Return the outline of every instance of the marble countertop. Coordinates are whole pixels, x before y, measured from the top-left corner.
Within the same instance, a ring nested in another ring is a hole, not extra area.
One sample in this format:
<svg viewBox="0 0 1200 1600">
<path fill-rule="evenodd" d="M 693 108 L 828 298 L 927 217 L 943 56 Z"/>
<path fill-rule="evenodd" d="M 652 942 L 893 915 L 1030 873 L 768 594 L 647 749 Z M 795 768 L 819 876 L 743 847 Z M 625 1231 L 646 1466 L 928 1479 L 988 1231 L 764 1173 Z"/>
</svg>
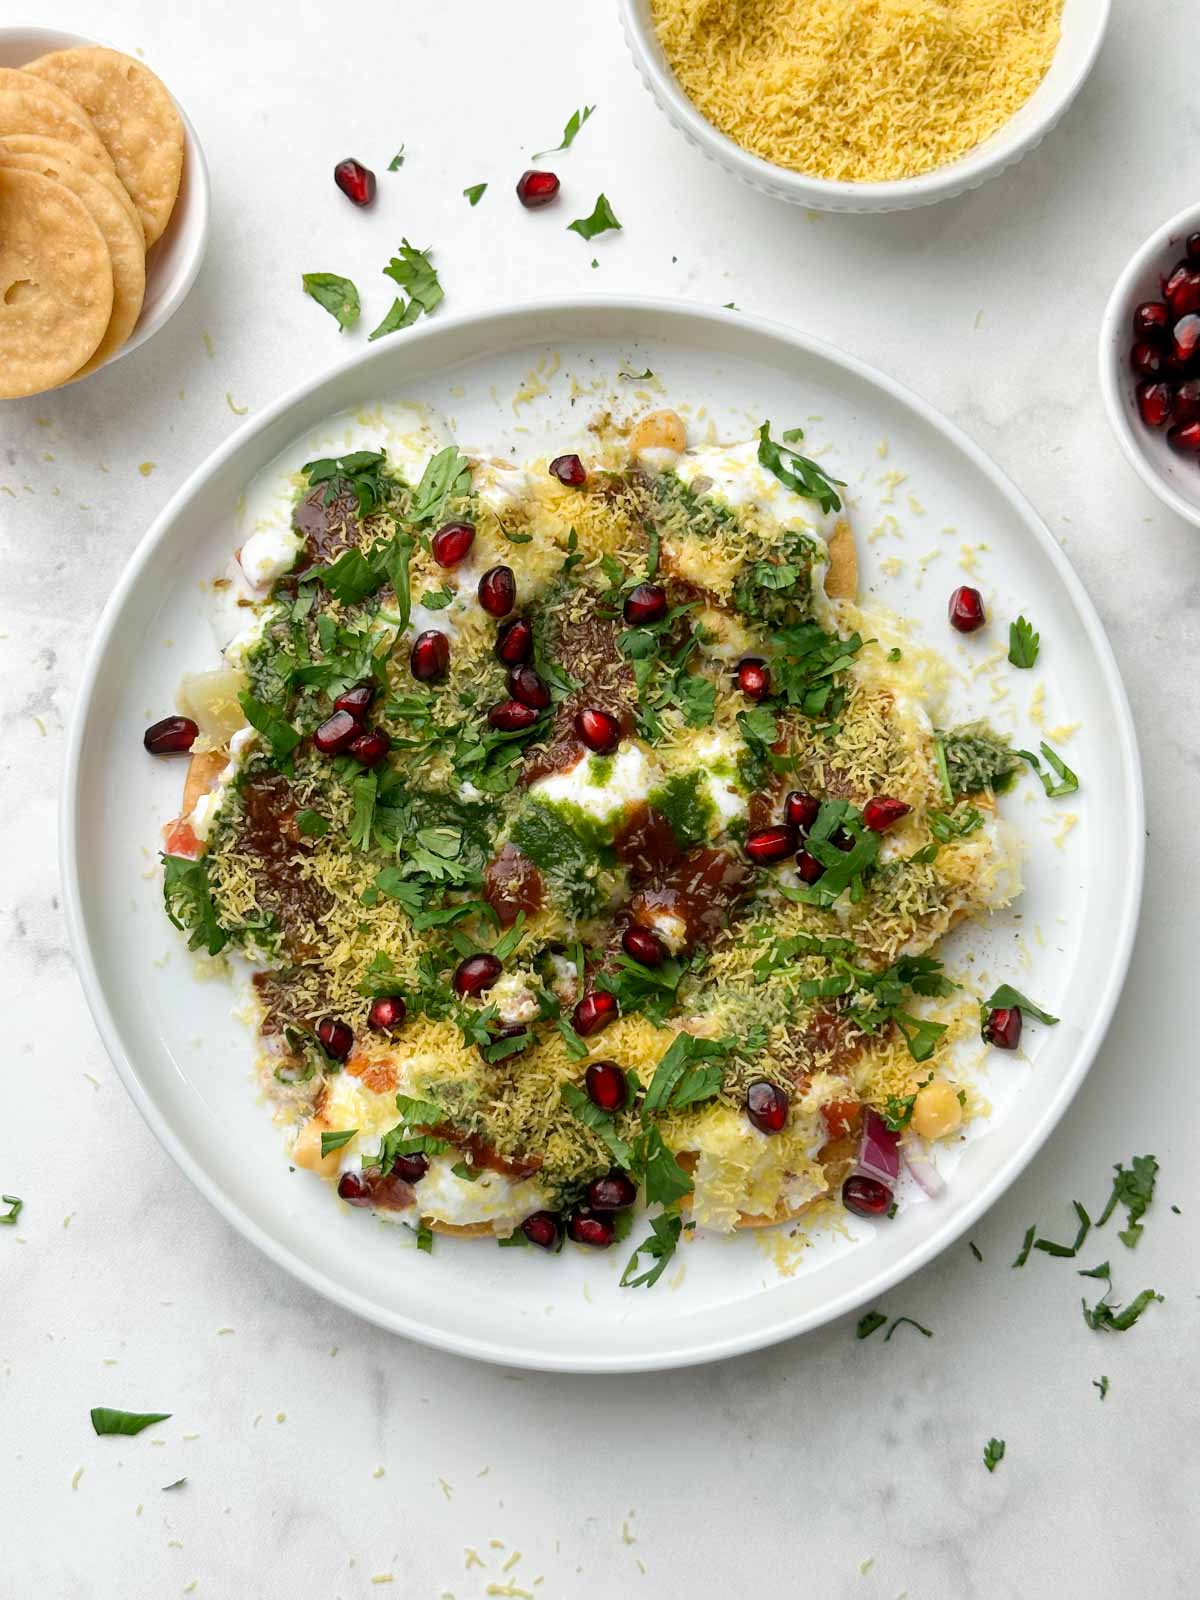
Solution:
<svg viewBox="0 0 1200 1600">
<path fill-rule="evenodd" d="M 283 13 L 261 0 L 210 0 L 202 28 L 134 0 L 109 0 L 103 32 L 122 48 L 141 48 L 190 111 L 212 167 L 216 212 L 207 263 L 189 301 L 154 342 L 84 385 L 0 409 L 0 857 L 0 981 L 7 1042 L 0 1074 L 0 1187 L 27 1201 L 17 1228 L 0 1229 L 0 1593 L 7 1597 L 437 1597 L 739 1594 L 929 1600 L 1195 1594 L 1197 1465 L 1196 1032 L 1199 535 L 1158 505 L 1117 454 L 1095 384 L 1095 331 L 1112 280 L 1145 234 L 1196 196 L 1185 154 L 1200 131 L 1193 70 L 1198 25 L 1190 0 L 1120 5 L 1094 75 L 1062 127 L 1021 165 L 978 192 L 931 210 L 874 217 L 804 214 L 736 186 L 668 129 L 634 75 L 612 6 L 573 0 L 403 8 L 365 0 L 343 19 L 305 0 Z M 435 247 L 449 312 L 574 291 L 658 293 L 738 306 L 806 328 L 895 374 L 962 425 L 1027 491 L 1074 562 L 1107 625 L 1134 707 L 1143 754 L 1150 832 L 1145 908 L 1129 981 L 1106 1044 L 1072 1110 L 1027 1172 L 973 1232 L 982 1263 L 960 1244 L 886 1298 L 934 1331 L 858 1342 L 852 1318 L 764 1353 L 696 1371 L 606 1380 L 497 1371 L 406 1344 L 319 1300 L 257 1254 L 192 1190 L 137 1117 L 97 1039 L 72 968 L 61 911 L 54 804 L 79 666 L 103 601 L 146 525 L 193 468 L 253 410 L 344 356 L 349 342 L 298 289 L 301 270 L 336 269 L 371 287 L 367 318 L 391 299 L 376 277 L 381 253 L 403 236 Z M 1150 1150 L 1161 1160 L 1160 1191 L 1135 1258 L 1123 1253 L 1121 1281 L 1166 1295 L 1127 1335 L 1092 1333 L 1081 1320 L 1074 1264 L 1039 1256 L 1009 1271 L 1028 1223 L 1066 1229 L 1071 1199 L 1102 1205 L 1113 1163 Z M 588 248 L 564 231 L 523 226 L 510 190 L 530 151 L 554 141 L 573 107 L 599 109 L 560 169 L 583 213 L 604 188 L 625 227 Z M 137 1439 L 95 1439 L 87 1415 L 94 1404 L 171 1411 L 171 1421 Z M 381 174 L 375 212 L 354 214 L 332 190 L 329 168 L 351 151 Z M 42 21 L 87 31 L 92 9 L 75 0 Z M 981 1462 L 990 1435 L 1008 1442 L 994 1475 Z M 485 179 L 493 187 L 474 211 L 460 191 Z"/>
</svg>

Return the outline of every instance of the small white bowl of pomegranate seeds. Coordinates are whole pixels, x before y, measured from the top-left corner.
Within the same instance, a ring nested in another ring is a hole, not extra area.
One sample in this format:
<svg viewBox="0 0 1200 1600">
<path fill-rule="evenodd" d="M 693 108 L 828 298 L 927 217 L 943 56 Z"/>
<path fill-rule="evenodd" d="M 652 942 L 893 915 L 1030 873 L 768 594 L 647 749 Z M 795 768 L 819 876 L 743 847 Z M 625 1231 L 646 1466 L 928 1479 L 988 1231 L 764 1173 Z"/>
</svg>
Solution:
<svg viewBox="0 0 1200 1600">
<path fill-rule="evenodd" d="M 1167 222 L 1137 251 L 1113 290 L 1101 327 L 1099 358 L 1100 383 L 1111 425 L 1128 460 L 1150 489 L 1178 514 L 1200 527 L 1200 206 L 1193 206 Z"/>
</svg>

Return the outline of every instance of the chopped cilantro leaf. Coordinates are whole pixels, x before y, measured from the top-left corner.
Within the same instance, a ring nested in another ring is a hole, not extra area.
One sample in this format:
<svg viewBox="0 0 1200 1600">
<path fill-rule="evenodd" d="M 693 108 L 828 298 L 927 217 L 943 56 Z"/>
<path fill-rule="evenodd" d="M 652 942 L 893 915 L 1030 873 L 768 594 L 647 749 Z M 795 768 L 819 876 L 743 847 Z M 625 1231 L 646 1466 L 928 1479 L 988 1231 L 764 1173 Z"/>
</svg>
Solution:
<svg viewBox="0 0 1200 1600">
<path fill-rule="evenodd" d="M 1 1194 L 0 1201 L 9 1208 L 7 1212 L 0 1216 L 0 1225 L 15 1226 L 24 1205 L 23 1199 L 14 1195 Z"/>
<path fill-rule="evenodd" d="M 595 1132 L 619 1166 L 628 1170 L 632 1163 L 633 1153 L 628 1143 L 617 1134 L 613 1116 L 595 1105 L 585 1093 L 573 1084 L 561 1084 L 560 1095 L 564 1104 L 574 1117 Z"/>
<path fill-rule="evenodd" d="M 1060 1019 L 1046 1012 L 1010 985 L 1002 984 L 995 989 L 990 997 L 982 1003 L 987 1010 L 1000 1009 L 1019 1008 L 1023 1015 L 1031 1016 L 1045 1025 L 1056 1026 Z"/>
<path fill-rule="evenodd" d="M 268 742 L 271 748 L 272 757 L 276 764 L 286 761 L 301 741 L 301 735 L 285 716 L 273 707 L 257 699 L 247 691 L 241 691 L 238 698 L 247 720 Z"/>
<path fill-rule="evenodd" d="M 207 859 L 203 856 L 195 860 L 164 854 L 164 900 L 167 914 L 174 926 L 189 933 L 188 948 L 194 950 L 203 947 L 210 956 L 218 955 L 228 942 L 228 935 L 219 921 L 209 885 Z"/>
<path fill-rule="evenodd" d="M 1030 1226 L 1026 1231 L 1020 1252 L 1012 1264 L 1012 1268 L 1023 1267 L 1027 1261 L 1035 1239 L 1037 1229 L 1036 1224 Z"/>
<path fill-rule="evenodd" d="M 328 819 L 317 811 L 305 808 L 296 813 L 295 821 L 297 830 L 303 837 L 323 837 L 328 833 L 329 825 Z"/>
<path fill-rule="evenodd" d="M 983 1256 L 979 1249 L 973 1241 L 969 1241 L 969 1247 L 976 1261 L 982 1264 Z"/>
<path fill-rule="evenodd" d="M 1039 747 L 1042 755 L 1057 776 L 1058 781 L 1049 773 L 1042 771 L 1038 757 L 1029 751 L 1021 750 L 1015 753 L 1030 764 L 1041 782 L 1047 798 L 1056 798 L 1075 793 L 1079 788 L 1079 778 L 1043 740 Z"/>
<path fill-rule="evenodd" d="M 1133 1157 L 1129 1169 L 1118 1163 L 1114 1169 L 1116 1175 L 1110 1196 L 1097 1222 L 1097 1228 L 1105 1224 L 1118 1204 L 1125 1205 L 1127 1214 L 1127 1227 L 1117 1235 L 1128 1248 L 1135 1248 L 1143 1230 L 1141 1219 L 1153 1198 L 1159 1163 L 1153 1155 Z"/>
<path fill-rule="evenodd" d="M 436 271 L 431 264 L 429 251 L 416 249 L 404 238 L 398 252 L 383 270 L 385 275 L 393 279 L 409 297 L 407 302 L 401 297 L 397 298 L 383 320 L 369 336 L 369 340 L 374 340 L 387 334 L 412 325 L 422 314 L 431 314 L 445 297 Z"/>
<path fill-rule="evenodd" d="M 1077 1201 L 1072 1202 L 1078 1220 L 1078 1230 L 1072 1245 L 1066 1245 L 1043 1238 L 1037 1238 L 1033 1248 L 1058 1258 L 1072 1258 L 1077 1255 L 1092 1225 L 1086 1209 Z"/>
<path fill-rule="evenodd" d="M 403 166 L 405 159 L 405 146 L 402 144 L 390 162 L 387 169 L 390 173 L 396 171 Z"/>
<path fill-rule="evenodd" d="M 432 1254 L 434 1246 L 434 1238 L 432 1228 L 423 1221 L 417 1229 L 417 1249 L 423 1253 Z"/>
<path fill-rule="evenodd" d="M 348 1130 L 334 1131 L 322 1130 L 321 1135 L 321 1153 L 322 1157 L 343 1147 L 347 1144 L 356 1136 L 358 1129 L 354 1128 Z"/>
<path fill-rule="evenodd" d="M 897 1328 L 904 1324 L 910 1325 L 927 1338 L 933 1337 L 933 1331 L 929 1329 L 907 1316 L 902 1316 L 894 1319 L 884 1338 L 884 1342 L 889 1342 Z"/>
<path fill-rule="evenodd" d="M 324 504 L 329 505 L 343 492 L 353 493 L 357 499 L 359 516 L 367 516 L 383 504 L 387 496 L 387 483 L 384 475 L 386 451 L 355 451 L 339 458 L 322 458 L 306 463 L 302 468 L 312 488 L 325 484 Z"/>
<path fill-rule="evenodd" d="M 606 231 L 620 230 L 622 226 L 616 217 L 605 195 L 601 193 L 590 216 L 574 220 L 568 226 L 568 230 L 578 233 L 584 240 L 589 240 Z"/>
<path fill-rule="evenodd" d="M 448 445 L 432 457 L 425 469 L 415 494 L 411 513 L 414 521 L 421 523 L 440 521 L 445 513 L 448 502 L 469 495 L 471 487 L 470 463 L 459 452 L 456 445 Z"/>
<path fill-rule="evenodd" d="M 770 422 L 764 422 L 759 431 L 758 462 L 788 488 L 802 497 L 816 501 L 825 514 L 841 511 L 842 502 L 834 485 L 843 486 L 840 481 L 830 477 L 811 459 L 797 453 L 786 444 L 777 444 L 769 438 Z M 789 430 L 787 437 L 801 438 L 800 430 Z"/>
<path fill-rule="evenodd" d="M 888 1319 L 886 1314 L 876 1311 L 872 1311 L 860 1318 L 856 1327 L 856 1337 L 860 1340 L 865 1339 L 887 1323 Z"/>
<path fill-rule="evenodd" d="M 360 313 L 360 302 L 357 288 L 351 280 L 332 273 L 310 273 L 302 275 L 302 284 L 304 291 L 337 320 L 340 331 L 346 331 L 357 323 Z"/>
<path fill-rule="evenodd" d="M 990 1438 L 985 1445 L 983 1455 L 983 1461 L 989 1473 L 994 1473 L 996 1466 L 1004 1458 L 1006 1451 L 1006 1443 L 1003 1439 Z"/>
<path fill-rule="evenodd" d="M 646 1092 L 642 1107 L 642 1116 L 665 1114 L 668 1108 L 675 1110 L 713 1096 L 720 1087 L 721 1077 L 720 1067 L 697 1068 L 699 1062 L 727 1059 L 734 1046 L 734 1041 L 708 1039 L 681 1032 L 676 1037 L 658 1064 Z"/>
<path fill-rule="evenodd" d="M 489 186 L 485 181 L 465 188 L 462 192 L 472 208 L 476 206 Z"/>
<path fill-rule="evenodd" d="M 1081 1302 L 1084 1320 L 1091 1329 L 1098 1331 L 1123 1332 L 1132 1327 L 1151 1303 L 1164 1301 L 1163 1295 L 1151 1289 L 1144 1289 L 1122 1311 L 1103 1298 L 1090 1308 L 1085 1301 Z"/>
<path fill-rule="evenodd" d="M 1097 1388 L 1099 1392 L 1099 1397 L 1102 1402 L 1105 1399 L 1110 1387 L 1109 1379 L 1106 1375 L 1102 1375 L 1099 1380 L 1092 1380 L 1092 1386 Z"/>
<path fill-rule="evenodd" d="M 652 1124 L 644 1129 L 637 1142 L 637 1168 L 643 1176 L 647 1205 L 660 1204 L 668 1208 L 693 1191 L 692 1178 L 682 1168 L 673 1152 L 667 1147 L 657 1126 Z"/>
<path fill-rule="evenodd" d="M 1027 669 L 1033 667 L 1038 657 L 1040 645 L 1040 638 L 1022 614 L 1014 623 L 1010 624 L 1008 660 L 1014 667 Z"/>
<path fill-rule="evenodd" d="M 98 1436 L 114 1435 L 135 1436 L 154 1424 L 167 1420 L 171 1417 L 171 1413 L 147 1414 L 136 1413 L 101 1407 L 91 1408 L 90 1415 L 93 1428 Z"/>
<path fill-rule="evenodd" d="M 585 105 L 582 109 L 578 109 L 573 112 L 564 127 L 562 139 L 559 145 L 535 152 L 531 159 L 535 161 L 545 155 L 569 149 L 577 135 L 597 107 Z"/>
<path fill-rule="evenodd" d="M 682 1222 L 678 1212 L 666 1212 L 650 1220 L 651 1234 L 636 1247 L 619 1280 L 622 1287 L 653 1286 L 661 1276 L 676 1248 L 682 1231 Z M 652 1265 L 638 1277 L 632 1277 L 643 1253 L 651 1259 Z"/>
</svg>

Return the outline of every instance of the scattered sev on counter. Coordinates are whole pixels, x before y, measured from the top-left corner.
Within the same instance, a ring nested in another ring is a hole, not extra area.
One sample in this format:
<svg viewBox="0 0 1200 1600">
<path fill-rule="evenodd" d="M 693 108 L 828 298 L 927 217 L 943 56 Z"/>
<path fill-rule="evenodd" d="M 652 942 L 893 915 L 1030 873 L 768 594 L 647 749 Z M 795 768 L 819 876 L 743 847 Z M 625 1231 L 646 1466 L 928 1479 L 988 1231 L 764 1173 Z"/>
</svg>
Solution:
<svg viewBox="0 0 1200 1600">
<path fill-rule="evenodd" d="M 652 14 L 665 54 L 684 92 L 715 127 L 746 150 L 774 164 L 830 181 L 890 182 L 924 173 L 961 157 L 1000 128 L 1032 95 L 1047 71 L 1059 41 L 1062 0 L 651 0 Z"/>
</svg>

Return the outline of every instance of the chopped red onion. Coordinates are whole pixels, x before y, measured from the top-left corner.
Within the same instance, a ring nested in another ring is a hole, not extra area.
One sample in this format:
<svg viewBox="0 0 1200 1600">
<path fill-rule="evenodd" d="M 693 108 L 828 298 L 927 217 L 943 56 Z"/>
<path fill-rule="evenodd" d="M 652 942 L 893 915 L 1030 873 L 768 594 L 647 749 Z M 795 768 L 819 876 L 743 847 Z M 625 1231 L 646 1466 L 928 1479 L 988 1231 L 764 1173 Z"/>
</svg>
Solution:
<svg viewBox="0 0 1200 1600">
<path fill-rule="evenodd" d="M 868 1107 L 864 1109 L 860 1140 L 854 1171 L 859 1174 L 873 1178 L 893 1188 L 898 1177 L 900 1167 L 898 1135 L 888 1129 L 877 1112 Z"/>
<path fill-rule="evenodd" d="M 910 1133 L 906 1133 L 900 1147 L 905 1164 L 915 1181 L 929 1198 L 936 1199 L 945 1191 L 946 1184 L 920 1141 Z"/>
</svg>

